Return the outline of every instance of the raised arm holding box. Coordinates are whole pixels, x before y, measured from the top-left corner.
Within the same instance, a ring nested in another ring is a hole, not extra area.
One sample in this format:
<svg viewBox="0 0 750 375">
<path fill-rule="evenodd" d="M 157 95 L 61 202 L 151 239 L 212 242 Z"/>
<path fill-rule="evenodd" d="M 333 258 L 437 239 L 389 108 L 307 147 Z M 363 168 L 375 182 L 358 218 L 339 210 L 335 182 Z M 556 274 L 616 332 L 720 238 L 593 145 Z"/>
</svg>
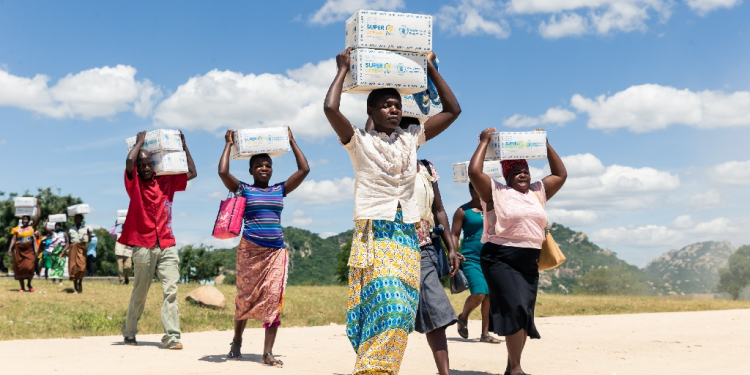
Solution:
<svg viewBox="0 0 750 375">
<path fill-rule="evenodd" d="M 182 141 L 183 149 L 186 155 L 187 160 L 188 170 L 187 177 L 189 181 L 197 177 L 197 171 L 194 162 L 186 144 L 184 135 L 180 130 L 180 136 Z"/>
<path fill-rule="evenodd" d="M 427 74 L 434 84 L 443 105 L 443 111 L 428 119 L 424 124 L 425 134 L 427 140 L 434 138 L 445 130 L 457 119 L 461 112 L 460 106 L 454 94 L 433 63 L 437 58 L 433 51 L 428 55 Z"/>
<path fill-rule="evenodd" d="M 350 64 L 351 60 L 350 56 L 351 48 L 347 48 L 336 56 L 336 61 L 338 70 L 334 80 L 329 88 L 324 104 L 324 112 L 329 122 L 343 144 L 348 144 L 354 134 L 354 131 L 350 122 L 340 111 L 341 94 L 345 78 L 350 68 Z"/>
</svg>

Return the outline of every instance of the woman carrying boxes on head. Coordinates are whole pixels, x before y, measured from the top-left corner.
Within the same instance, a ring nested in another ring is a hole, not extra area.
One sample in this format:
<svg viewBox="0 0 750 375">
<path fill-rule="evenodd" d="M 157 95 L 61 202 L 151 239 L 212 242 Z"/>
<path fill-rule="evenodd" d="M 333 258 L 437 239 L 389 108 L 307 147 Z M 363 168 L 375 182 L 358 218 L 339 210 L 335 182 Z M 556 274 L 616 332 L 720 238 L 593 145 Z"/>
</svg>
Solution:
<svg viewBox="0 0 750 375">
<path fill-rule="evenodd" d="M 288 260 L 280 221 L 284 198 L 301 184 L 310 171 L 306 158 L 294 140 L 291 130 L 287 130 L 289 141 L 296 160 L 298 170 L 285 181 L 271 185 L 269 184 L 273 171 L 273 162 L 269 154 L 256 154 L 251 157 L 249 163 L 249 171 L 254 180 L 252 184 L 241 182 L 229 172 L 229 162 L 233 141 L 233 130 L 228 130 L 225 137 L 225 147 L 218 166 L 219 176 L 227 189 L 246 199 L 242 237 L 237 253 L 237 269 L 234 335 L 228 358 L 233 359 L 241 358 L 242 335 L 248 319 L 254 319 L 262 322 L 265 329 L 265 336 L 262 361 L 265 365 L 276 366 L 283 365 L 282 361 L 276 359 L 272 353 L 273 347 L 280 322 L 280 316 L 288 269 Z"/>
<path fill-rule="evenodd" d="M 82 293 L 82 282 L 85 275 L 86 267 L 88 244 L 93 234 L 92 230 L 87 226 L 83 224 L 83 214 L 75 214 L 74 219 L 74 225 L 66 232 L 66 248 L 60 256 L 68 255 L 69 267 L 69 276 L 74 286 L 74 294 Z"/>
<path fill-rule="evenodd" d="M 545 211 L 546 203 L 561 189 L 567 178 L 567 172 L 561 159 L 550 145 L 546 142 L 546 151 L 551 173 L 540 181 L 532 183 L 527 160 L 505 160 L 501 162 L 505 185 L 493 180 L 483 172 L 484 161 L 494 128 L 487 128 L 480 135 L 480 142 L 467 169 L 470 180 L 482 201 L 484 213 L 484 233 L 482 237 L 483 246 L 480 255 L 481 268 L 487 282 L 490 296 L 490 328 L 496 335 L 505 336 L 508 355 L 505 374 L 524 375 L 520 362 L 527 335 L 532 338 L 541 338 L 534 324 L 534 312 L 539 276 L 537 263 L 546 234 L 547 217 Z"/>
<path fill-rule="evenodd" d="M 124 184 L 130 200 L 127 216 L 118 243 L 133 247 L 132 257 L 135 268 L 134 284 L 125 323 L 121 329 L 125 345 L 136 345 L 137 324 L 143 312 L 147 295 L 155 274 L 157 274 L 163 289 L 163 302 L 161 312 L 161 319 L 165 334 L 161 340 L 165 349 L 182 349 L 177 296 L 177 283 L 179 279 L 179 258 L 172 226 L 173 201 L 175 192 L 185 191 L 188 182 L 197 176 L 194 163 L 181 132 L 175 131 L 179 139 L 172 139 L 172 146 L 182 147 L 182 151 L 173 152 L 154 150 L 155 154 L 166 153 L 153 157 L 162 160 L 174 157 L 185 162 L 175 164 L 167 172 L 163 165 L 155 165 L 151 154 L 143 148 L 147 134 L 144 130 L 138 134 L 126 158 L 126 168 L 124 174 Z M 155 169 L 163 171 L 168 174 L 156 175 Z"/>
<path fill-rule="evenodd" d="M 54 230 L 49 233 L 50 242 L 48 248 L 50 252 L 50 264 L 49 279 L 54 283 L 57 279 L 61 284 L 64 277 L 65 269 L 65 258 L 63 258 L 63 252 L 67 246 L 67 237 L 66 233 L 61 222 L 56 222 L 54 225 Z"/>
<path fill-rule="evenodd" d="M 29 292 L 34 292 L 32 285 L 32 280 L 36 271 L 36 255 L 38 251 L 38 244 L 33 226 L 31 224 L 31 215 L 23 215 L 18 226 L 14 227 L 10 232 L 11 238 L 8 250 L 8 255 L 12 256 L 12 261 L 14 278 L 19 281 L 20 288 L 18 292 L 25 292 L 27 287 Z M 41 211 L 37 202 L 36 212 L 37 218 Z M 23 284 L 26 279 L 26 285 Z"/>
<path fill-rule="evenodd" d="M 405 131 L 399 127 L 401 120 L 401 95 L 394 89 L 380 89 L 372 91 L 367 97 L 367 112 L 374 125 L 374 131 L 367 132 L 353 126 L 340 110 L 342 86 L 350 67 L 350 48 L 337 55 L 338 73 L 329 89 L 324 106 L 325 115 L 350 156 L 355 173 L 354 232 L 349 263 L 349 298 L 347 318 L 347 334 L 357 355 L 353 374 L 373 373 L 398 374 L 409 334 L 414 330 L 420 287 L 420 251 L 416 228 L 420 215 L 414 193 L 417 170 L 417 148 L 447 129 L 459 115 L 461 110 L 455 97 L 433 64 L 436 55 L 429 53 L 426 72 L 434 83 L 443 102 L 443 111 L 421 125 L 411 125 Z"/>
</svg>

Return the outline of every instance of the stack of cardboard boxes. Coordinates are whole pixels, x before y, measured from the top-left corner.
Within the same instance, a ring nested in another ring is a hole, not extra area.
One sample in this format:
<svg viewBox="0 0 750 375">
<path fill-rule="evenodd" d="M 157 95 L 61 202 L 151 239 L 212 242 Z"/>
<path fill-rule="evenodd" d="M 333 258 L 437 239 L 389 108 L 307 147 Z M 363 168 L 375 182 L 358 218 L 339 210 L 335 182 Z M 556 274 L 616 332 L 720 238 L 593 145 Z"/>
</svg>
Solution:
<svg viewBox="0 0 750 375">
<path fill-rule="evenodd" d="M 154 173 L 158 176 L 163 175 L 188 173 L 187 158 L 183 148 L 180 132 L 177 130 L 159 129 L 151 132 L 147 132 L 142 149 L 151 153 Z M 134 148 L 136 141 L 136 137 L 126 138 L 126 143 L 128 151 Z"/>
<path fill-rule="evenodd" d="M 37 198 L 33 197 L 15 197 L 14 200 L 15 216 L 18 217 L 28 216 L 33 217 L 37 217 L 39 213 L 37 211 Z"/>
</svg>

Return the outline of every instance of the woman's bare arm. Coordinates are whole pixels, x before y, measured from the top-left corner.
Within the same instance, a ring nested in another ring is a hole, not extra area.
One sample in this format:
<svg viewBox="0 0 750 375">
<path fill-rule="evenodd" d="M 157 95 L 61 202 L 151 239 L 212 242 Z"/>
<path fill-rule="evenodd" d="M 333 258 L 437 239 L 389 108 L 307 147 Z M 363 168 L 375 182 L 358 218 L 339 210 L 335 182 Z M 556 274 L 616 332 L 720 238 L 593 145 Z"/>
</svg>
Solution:
<svg viewBox="0 0 750 375">
<path fill-rule="evenodd" d="M 443 105 L 443 111 L 432 117 L 424 123 L 424 128 L 426 139 L 429 140 L 437 136 L 445 130 L 457 119 L 461 112 L 461 109 L 456 97 L 433 63 L 436 59 L 435 54 L 431 52 L 428 57 L 428 75 L 434 84 Z"/>
<path fill-rule="evenodd" d="M 470 180 L 481 200 L 488 203 L 492 202 L 492 180 L 488 175 L 483 172 L 485 155 L 491 138 L 492 133 L 497 130 L 494 128 L 486 128 L 480 135 L 480 141 L 468 167 L 468 174 Z"/>
<path fill-rule="evenodd" d="M 285 184 L 285 193 L 288 194 L 295 190 L 303 181 L 310 172 L 310 168 L 306 158 L 294 140 L 291 129 L 288 130 L 289 136 L 290 144 L 296 159 L 298 170 L 291 175 L 287 180 Z"/>
<path fill-rule="evenodd" d="M 566 181 L 567 177 L 567 171 L 562 160 L 547 140 L 547 156 L 551 174 L 543 179 L 542 180 L 546 194 L 546 200 L 548 200 L 554 196 L 562 187 Z M 541 129 L 537 129 L 537 131 L 544 131 Z"/>
<path fill-rule="evenodd" d="M 338 71 L 328 91 L 324 104 L 324 112 L 329 122 L 343 144 L 348 144 L 354 134 L 354 131 L 350 122 L 340 111 L 341 94 L 344 80 L 350 68 L 350 53 L 351 49 L 347 48 L 336 57 Z"/>
<path fill-rule="evenodd" d="M 229 161 L 231 149 L 233 142 L 232 138 L 234 130 L 228 130 L 225 135 L 225 147 L 222 154 L 218 167 L 218 173 L 223 183 L 228 190 L 232 192 L 236 192 L 239 187 L 239 182 L 229 171 Z"/>
<path fill-rule="evenodd" d="M 453 276 L 459 270 L 460 261 L 456 249 L 456 244 L 453 240 L 450 229 L 450 225 L 442 201 L 439 188 L 437 182 L 433 182 L 434 200 L 436 208 L 436 218 L 439 224 L 443 226 L 444 230 L 441 236 L 443 241 L 448 248 L 448 256 L 451 267 L 451 271 L 450 276 Z"/>
</svg>

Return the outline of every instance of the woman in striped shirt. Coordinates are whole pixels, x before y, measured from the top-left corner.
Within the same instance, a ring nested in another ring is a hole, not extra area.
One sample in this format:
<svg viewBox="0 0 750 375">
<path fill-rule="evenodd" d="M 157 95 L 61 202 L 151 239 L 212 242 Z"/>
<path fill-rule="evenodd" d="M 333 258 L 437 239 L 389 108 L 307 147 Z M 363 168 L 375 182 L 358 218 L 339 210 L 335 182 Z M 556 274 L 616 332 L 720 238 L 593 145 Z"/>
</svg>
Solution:
<svg viewBox="0 0 750 375">
<path fill-rule="evenodd" d="M 242 237 L 237 254 L 237 291 L 235 317 L 235 331 L 228 358 L 239 359 L 243 332 L 248 318 L 261 321 L 265 330 L 265 339 L 263 353 L 263 363 L 273 366 L 284 365 L 273 357 L 272 350 L 280 320 L 280 313 L 283 302 L 283 295 L 287 277 L 287 253 L 285 247 L 280 219 L 283 208 L 283 198 L 298 187 L 310 171 L 307 160 L 297 145 L 289 129 L 290 144 L 296 159 L 298 170 L 285 181 L 273 185 L 269 184 L 273 170 L 271 157 L 266 154 L 253 155 L 250 160 L 250 173 L 253 178 L 253 184 L 248 184 L 240 181 L 229 173 L 229 158 L 233 131 L 229 130 L 225 137 L 226 144 L 218 167 L 219 175 L 227 188 L 247 200 L 244 212 L 244 225 Z"/>
</svg>

